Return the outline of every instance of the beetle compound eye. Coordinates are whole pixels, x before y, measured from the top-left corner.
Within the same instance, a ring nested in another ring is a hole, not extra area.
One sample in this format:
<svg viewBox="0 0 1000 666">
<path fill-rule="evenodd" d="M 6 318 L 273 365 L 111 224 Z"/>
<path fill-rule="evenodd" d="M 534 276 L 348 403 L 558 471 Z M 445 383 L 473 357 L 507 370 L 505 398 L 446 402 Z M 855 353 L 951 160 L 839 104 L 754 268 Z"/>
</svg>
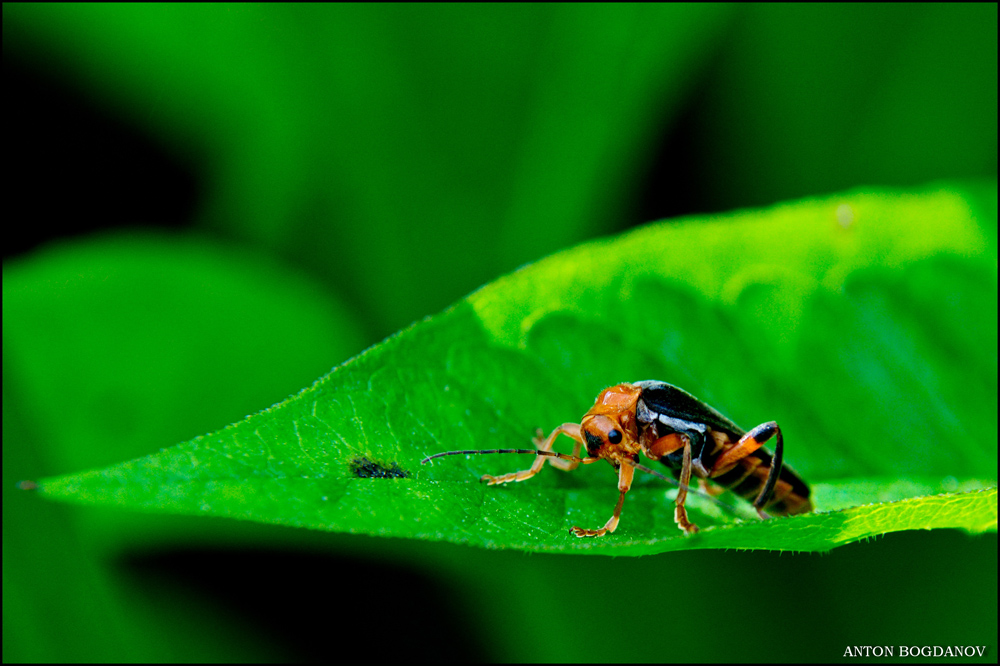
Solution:
<svg viewBox="0 0 1000 666">
<path fill-rule="evenodd" d="M 617 429 L 613 429 L 608 432 L 608 439 L 610 443 L 615 444 L 619 444 L 622 440 L 622 435 Z"/>
</svg>

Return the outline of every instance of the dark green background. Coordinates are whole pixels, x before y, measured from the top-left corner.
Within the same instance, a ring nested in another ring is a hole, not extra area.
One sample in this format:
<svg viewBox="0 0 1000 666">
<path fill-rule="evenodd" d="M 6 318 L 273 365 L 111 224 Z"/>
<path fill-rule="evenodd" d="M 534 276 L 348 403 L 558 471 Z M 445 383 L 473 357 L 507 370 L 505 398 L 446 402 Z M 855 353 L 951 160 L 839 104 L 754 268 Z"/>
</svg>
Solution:
<svg viewBox="0 0 1000 666">
<path fill-rule="evenodd" d="M 864 185 L 907 186 L 943 178 L 996 177 L 997 6 L 329 6 L 3 6 L 8 175 L 4 276 L 4 660 L 272 660 L 341 658 L 344 653 L 412 659 L 829 661 L 849 645 L 989 644 L 996 659 L 996 539 L 948 531 L 896 534 L 818 555 L 694 551 L 639 559 L 543 556 L 290 530 L 216 520 L 151 516 L 50 504 L 14 489 L 16 481 L 87 469 L 141 455 L 227 424 L 287 396 L 383 336 L 449 304 L 498 275 L 576 242 L 667 216 L 758 205 Z M 8 307 L 7 289 L 31 296 L 15 312 Z"/>
</svg>

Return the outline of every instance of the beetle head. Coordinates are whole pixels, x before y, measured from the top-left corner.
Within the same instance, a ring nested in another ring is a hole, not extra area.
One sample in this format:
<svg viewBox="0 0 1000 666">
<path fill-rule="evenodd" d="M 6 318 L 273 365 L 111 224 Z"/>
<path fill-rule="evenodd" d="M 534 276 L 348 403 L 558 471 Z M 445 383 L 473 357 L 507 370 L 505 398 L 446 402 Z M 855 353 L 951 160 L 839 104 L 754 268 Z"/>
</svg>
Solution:
<svg viewBox="0 0 1000 666">
<path fill-rule="evenodd" d="M 610 458 L 619 453 L 633 453 L 639 450 L 635 413 L 636 405 L 642 389 L 629 384 L 619 384 L 603 391 L 598 397 L 594 405 L 583 418 L 581 427 L 588 453 L 592 457 Z"/>
<path fill-rule="evenodd" d="M 588 415 L 581 421 L 582 430 L 589 457 L 606 457 L 609 452 L 622 444 L 626 436 L 623 426 L 615 420 L 606 415 Z"/>
</svg>

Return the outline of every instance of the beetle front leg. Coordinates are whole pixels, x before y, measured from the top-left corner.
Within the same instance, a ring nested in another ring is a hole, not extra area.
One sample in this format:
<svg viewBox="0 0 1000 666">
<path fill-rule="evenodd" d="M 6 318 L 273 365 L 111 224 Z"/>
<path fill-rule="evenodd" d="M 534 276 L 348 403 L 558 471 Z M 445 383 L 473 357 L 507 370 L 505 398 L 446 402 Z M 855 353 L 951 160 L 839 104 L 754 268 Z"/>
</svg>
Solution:
<svg viewBox="0 0 1000 666">
<path fill-rule="evenodd" d="M 572 456 L 578 457 L 583 441 L 580 424 L 564 423 L 558 427 L 542 442 L 534 441 L 539 451 L 551 451 L 554 441 L 561 432 L 575 440 Z M 488 485 L 493 485 L 511 482 L 519 482 L 530 478 L 539 472 L 545 464 L 546 458 L 538 455 L 529 469 L 497 476 L 485 474 L 481 477 L 481 481 L 487 481 Z M 549 458 L 551 464 L 566 470 L 573 470 L 579 463 L 575 461 L 564 461 L 557 458 Z"/>
<path fill-rule="evenodd" d="M 598 537 L 603 536 L 608 533 L 613 533 L 617 527 L 622 509 L 625 496 L 629 490 L 633 479 L 635 468 L 631 465 L 627 463 L 622 463 L 619 468 L 619 482 L 618 486 L 620 495 L 613 514 L 604 527 L 596 530 L 580 528 L 575 526 L 571 528 L 570 532 L 578 537 Z"/>
<path fill-rule="evenodd" d="M 552 466 L 564 471 L 573 471 L 580 465 L 580 460 L 568 460 L 551 457 L 547 461 Z M 564 426 L 574 426 L 577 434 L 565 433 L 574 438 L 574 445 L 571 455 L 575 458 L 579 458 L 583 441 L 581 429 L 579 424 L 564 424 Z M 551 450 L 556 435 L 551 433 L 547 441 L 541 439 L 542 431 L 538 428 L 537 435 L 532 441 L 540 450 Z"/>
</svg>

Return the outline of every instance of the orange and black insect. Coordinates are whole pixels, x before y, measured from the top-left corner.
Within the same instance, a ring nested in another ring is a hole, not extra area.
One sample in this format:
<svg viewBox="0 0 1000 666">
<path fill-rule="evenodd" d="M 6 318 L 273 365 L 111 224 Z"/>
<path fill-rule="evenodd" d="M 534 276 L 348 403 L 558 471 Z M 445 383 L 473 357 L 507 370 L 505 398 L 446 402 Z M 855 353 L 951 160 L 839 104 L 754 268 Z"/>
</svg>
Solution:
<svg viewBox="0 0 1000 666">
<path fill-rule="evenodd" d="M 579 537 L 597 537 L 616 531 L 625 497 L 631 486 L 635 468 L 663 476 L 639 463 L 640 453 L 669 467 L 678 481 L 679 488 L 675 502 L 675 522 L 688 535 L 699 530 L 688 518 L 685 503 L 692 474 L 698 478 L 709 494 L 718 494 L 727 489 L 752 502 L 761 518 L 769 518 L 765 511 L 775 515 L 796 515 L 813 510 L 808 486 L 789 468 L 783 464 L 783 438 L 779 426 L 773 421 L 762 424 L 746 432 L 716 410 L 683 390 L 664 382 L 649 380 L 632 383 L 622 383 L 604 390 L 579 424 L 564 423 L 551 432 L 546 439 L 535 438 L 536 449 L 501 449 L 485 451 L 450 451 L 426 457 L 422 464 L 440 456 L 485 453 L 532 453 L 538 457 L 529 469 L 498 476 L 485 475 L 481 478 L 491 485 L 526 480 L 541 471 L 547 458 L 553 466 L 569 471 L 581 465 L 606 460 L 618 471 L 619 498 L 611 518 L 599 529 L 572 528 L 570 532 Z M 552 451 L 552 445 L 560 433 L 575 441 L 572 456 Z M 773 455 L 761 446 L 772 438 L 776 441 Z M 578 454 L 585 445 L 588 456 L 582 459 Z M 720 488 L 710 488 L 704 481 L 709 481 Z"/>
</svg>

